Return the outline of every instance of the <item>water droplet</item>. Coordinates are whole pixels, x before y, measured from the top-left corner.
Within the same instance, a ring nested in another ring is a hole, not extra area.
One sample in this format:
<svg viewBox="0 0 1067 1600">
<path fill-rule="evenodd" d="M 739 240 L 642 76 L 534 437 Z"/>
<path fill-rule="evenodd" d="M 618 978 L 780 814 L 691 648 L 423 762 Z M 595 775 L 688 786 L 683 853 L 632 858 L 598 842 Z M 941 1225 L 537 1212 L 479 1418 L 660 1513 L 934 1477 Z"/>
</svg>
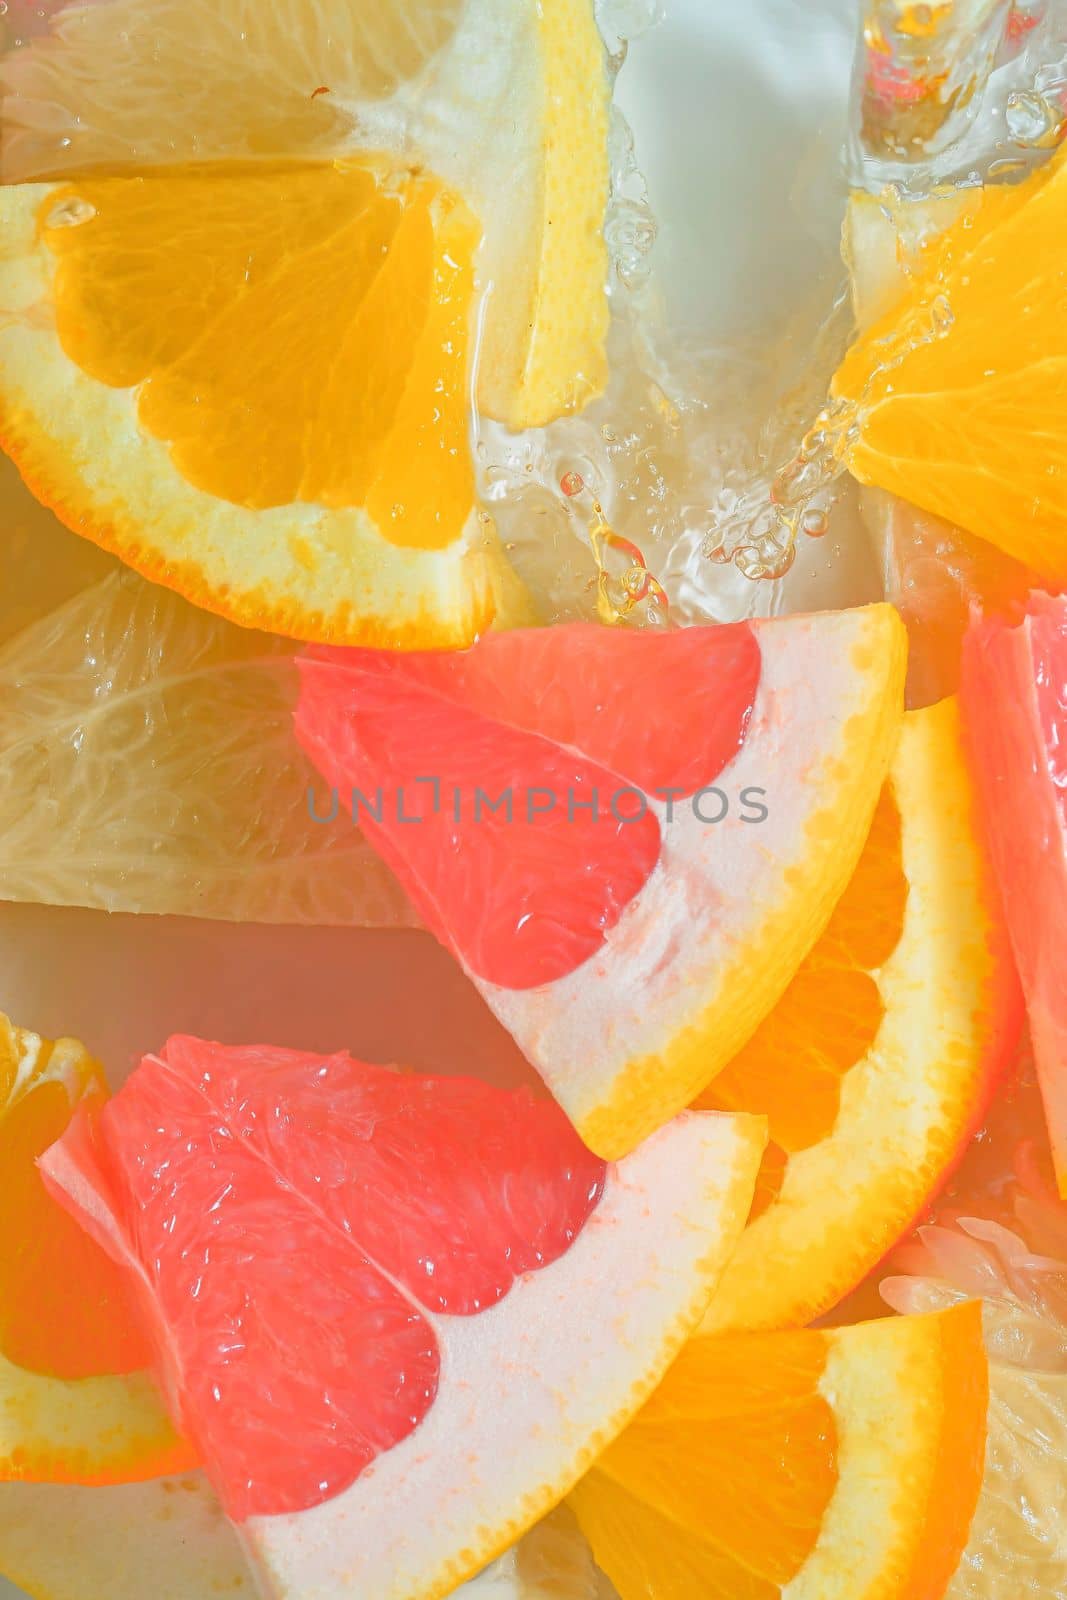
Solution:
<svg viewBox="0 0 1067 1600">
<path fill-rule="evenodd" d="M 582 493 L 585 487 L 584 480 L 580 474 L 575 471 L 566 471 L 560 479 L 560 487 L 563 494 L 568 498 L 572 498 Z"/>
<path fill-rule="evenodd" d="M 618 436 L 614 428 L 607 424 L 604 424 L 601 429 L 601 433 L 602 437 L 606 443 L 612 444 L 617 442 Z"/>
<path fill-rule="evenodd" d="M 931 319 L 935 337 L 940 338 L 948 334 L 954 326 L 955 316 L 949 301 L 945 295 L 939 295 L 933 302 L 931 309 Z"/>
<path fill-rule="evenodd" d="M 393 520 L 398 520 L 404 517 L 406 513 L 406 509 L 403 503 L 396 502 L 391 506 L 391 516 Z"/>
<path fill-rule="evenodd" d="M 0 0 L 0 16 L 6 15 L 8 11 L 8 5 L 7 0 Z"/>
<path fill-rule="evenodd" d="M 829 514 L 824 508 L 811 507 L 804 514 L 801 521 L 801 525 L 805 534 L 812 538 L 821 538 L 828 532 L 830 524 Z"/>
<path fill-rule="evenodd" d="M 53 229 L 75 227 L 90 221 L 96 214 L 95 208 L 90 202 L 78 197 L 73 197 L 55 205 L 50 211 L 46 220 L 46 226 Z"/>
<path fill-rule="evenodd" d="M 1044 96 L 1034 91 L 1018 91 L 1009 95 L 1005 112 L 1005 123 L 1010 136 L 1020 145 L 1043 148 L 1056 142 L 1063 119 L 1062 112 Z"/>
</svg>

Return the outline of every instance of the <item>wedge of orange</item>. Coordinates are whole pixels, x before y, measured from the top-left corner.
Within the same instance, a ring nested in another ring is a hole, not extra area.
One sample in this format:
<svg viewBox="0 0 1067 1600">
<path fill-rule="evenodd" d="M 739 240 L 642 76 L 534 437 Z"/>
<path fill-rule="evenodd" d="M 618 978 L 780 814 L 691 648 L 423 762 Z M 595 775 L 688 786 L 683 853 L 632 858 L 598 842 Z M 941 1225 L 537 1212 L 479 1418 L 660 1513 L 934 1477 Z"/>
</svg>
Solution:
<svg viewBox="0 0 1067 1600">
<path fill-rule="evenodd" d="M 933 1316 L 896 1318 L 836 1330 L 693 1339 L 656 1393 L 569 1498 L 596 1556 L 623 1600 L 695 1600 L 696 1596 L 748 1600 L 928 1600 L 941 1595 L 962 1555 L 982 1480 L 988 1382 L 979 1310 L 973 1304 Z"/>
<path fill-rule="evenodd" d="M 875 484 L 987 540 L 1052 582 L 1067 583 L 1067 470 L 1062 453 L 1067 427 L 1067 338 L 1062 310 L 1062 257 L 1067 234 L 1067 164 L 1063 152 L 1017 187 L 990 187 L 912 258 L 908 292 L 863 334 L 839 370 L 832 389 L 849 426 L 845 442 L 848 465 L 862 483 Z"/>
<path fill-rule="evenodd" d="M 108 0 L 64 13 L 2 67 L 4 176 L 24 180 L 0 190 L 0 437 L 33 489 L 69 525 L 151 577 L 240 622 L 303 638 L 434 648 L 468 642 L 493 620 L 508 566 L 476 504 L 469 434 L 472 404 L 515 427 L 541 423 L 584 404 L 605 382 L 608 74 L 590 0 L 390 0 L 369 14 L 362 0 L 314 0 L 290 17 L 244 0 Z"/>
<path fill-rule="evenodd" d="M 193 1453 L 174 1433 L 153 1382 L 144 1370 L 150 1354 L 118 1268 L 49 1196 L 37 1171 L 36 1159 L 64 1132 L 75 1109 L 99 1106 L 108 1093 L 99 1069 L 80 1045 L 70 1039 L 52 1043 L 16 1027 L 0 1013 L 0 1472 L 0 1479 L 95 1484 L 147 1478 L 191 1465 Z"/>
<path fill-rule="evenodd" d="M 859 865 L 823 934 L 776 1008 L 698 1104 L 768 1113 L 771 1134 L 750 1222 L 703 1325 L 709 1331 L 800 1326 L 829 1309 L 873 1267 L 927 1203 L 979 1124 L 999 1072 L 1007 1064 L 1021 1028 L 1021 1001 L 991 868 L 976 833 L 976 804 L 963 753 L 958 705 L 952 699 L 905 717 L 898 751 Z"/>
</svg>

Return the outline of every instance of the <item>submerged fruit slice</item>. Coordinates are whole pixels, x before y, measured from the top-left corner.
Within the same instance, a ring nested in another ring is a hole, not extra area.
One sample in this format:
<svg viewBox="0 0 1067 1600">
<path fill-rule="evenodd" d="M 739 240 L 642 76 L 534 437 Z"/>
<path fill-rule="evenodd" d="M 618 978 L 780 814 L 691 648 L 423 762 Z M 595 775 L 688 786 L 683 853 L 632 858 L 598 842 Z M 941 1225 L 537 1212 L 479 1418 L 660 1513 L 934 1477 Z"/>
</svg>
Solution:
<svg viewBox="0 0 1067 1600">
<path fill-rule="evenodd" d="M 257 1582 L 240 1544 L 205 1476 L 189 1474 L 103 1490 L 56 1484 L 5 1484 L 0 1487 L 0 1573 L 38 1600 L 153 1600 L 255 1600 Z M 600 1581 L 585 1539 L 568 1509 L 562 1506 L 528 1532 L 510 1552 L 454 1592 L 458 1600 L 598 1600 Z"/>
<path fill-rule="evenodd" d="M 1026 618 L 1016 627 L 995 618 L 975 624 L 965 642 L 962 695 L 969 743 L 983 806 L 983 814 L 1028 1007 L 1035 1056 L 1060 1191 L 1067 1197 L 1067 985 L 1064 974 L 1064 952 L 1067 948 L 1067 678 L 1067 601 L 1034 595 Z"/>
<path fill-rule="evenodd" d="M 56 18 L 53 31 L 4 63 L 4 158 L 9 177 L 72 172 L 69 182 L 11 184 L 1 191 L 0 437 L 34 491 L 71 526 L 151 577 L 240 622 L 303 638 L 433 648 L 469 642 L 492 621 L 508 571 L 497 540 L 475 513 L 468 399 L 516 427 L 545 422 L 582 404 L 604 385 L 608 77 L 590 0 L 442 0 L 415 8 L 307 5 L 294 20 L 241 0 L 105 0 Z M 476 326 L 480 375 L 471 372 Z"/>
<path fill-rule="evenodd" d="M 189 1464 L 192 1453 L 175 1436 L 154 1386 L 142 1368 L 150 1357 L 121 1272 L 49 1196 L 34 1163 L 65 1130 L 74 1112 L 98 1111 L 108 1092 L 99 1068 L 75 1040 L 47 1041 L 14 1026 L 0 1013 L 0 1464 L 0 1478 L 94 1484 L 149 1477 Z"/>
<path fill-rule="evenodd" d="M 909 633 L 908 706 L 928 706 L 959 690 L 962 642 L 974 607 L 1018 617 L 1036 580 L 1024 565 L 991 544 L 880 489 L 868 488 L 861 493 L 862 515 L 875 543 L 886 597 L 898 607 Z M 955 190 L 914 200 L 889 189 L 877 198 L 863 191 L 851 195 L 845 233 L 845 255 L 850 269 L 857 322 L 863 332 L 906 300 L 909 286 L 936 250 L 938 235 L 964 216 L 973 217 L 985 203 L 1003 203 L 977 189 Z"/>
<path fill-rule="evenodd" d="M 327 652 L 304 658 L 298 736 L 322 773 L 357 810 L 370 842 L 383 853 L 432 930 L 453 950 L 592 1148 L 611 1158 L 630 1149 L 695 1097 L 766 1016 L 825 925 L 862 846 L 898 730 L 904 662 L 903 630 L 892 608 L 877 606 L 854 612 L 652 634 L 576 625 L 491 637 L 468 654 L 446 657 Z"/>
<path fill-rule="evenodd" d="M 982 1119 L 995 1083 L 1015 1047 L 1021 1023 L 1021 1004 L 993 876 L 980 840 L 974 795 L 964 759 L 958 704 L 950 700 L 905 717 L 896 756 L 859 864 L 821 939 L 770 1016 L 698 1104 L 768 1114 L 770 1137 L 750 1223 L 707 1315 L 705 1331 L 800 1326 L 827 1311 L 868 1273 L 929 1201 Z"/>
<path fill-rule="evenodd" d="M 737 1600 L 931 1600 L 941 1594 L 961 1555 L 980 1486 L 986 1425 L 987 1373 L 978 1309 L 972 1305 L 936 1316 L 892 1319 L 836 1330 L 692 1339 L 652 1399 L 571 1495 L 570 1503 L 622 1600 L 690 1600 L 698 1594 Z"/>
<path fill-rule="evenodd" d="M 232 625 L 118 568 L 5 641 L 7 593 L 0 605 L 0 899 L 89 906 L 121 911 L 281 923 L 411 925 L 416 919 L 403 892 L 357 828 L 329 829 L 317 823 L 307 803 L 316 775 L 294 739 L 291 723 L 299 682 L 291 645 L 279 639 Z M 32 559 L 38 572 L 54 554 L 57 589 L 71 548 L 91 549 L 63 530 L 32 526 L 32 549 L 0 532 L 0 557 Z M 21 584 L 11 604 L 33 607 L 52 587 L 41 573 L 44 595 L 31 583 Z"/>
<path fill-rule="evenodd" d="M 887 489 L 989 541 L 1052 581 L 1067 582 L 1067 475 L 1063 470 L 1061 443 L 1067 427 L 1067 348 L 1060 302 L 1062 243 L 1067 222 L 1067 166 L 1062 152 L 1022 185 L 987 189 L 977 212 L 968 207 L 916 265 L 909 295 L 870 328 L 849 353 L 834 382 L 834 396 L 855 411 L 855 434 L 848 444 L 848 464 L 860 481 Z"/>
<path fill-rule="evenodd" d="M 1028 1089 L 1022 1088 L 1012 1120 L 1022 1114 L 1020 1130 L 990 1125 L 988 1143 L 999 1144 L 1003 1133 L 1023 1132 L 1023 1142 L 999 1151 L 997 1183 L 981 1182 L 982 1217 L 969 1213 L 976 1196 L 969 1198 L 961 1215 L 955 1195 L 938 1211 L 934 1222 L 890 1257 L 892 1276 L 882 1281 L 882 1296 L 903 1313 L 945 1308 L 967 1299 L 980 1301 L 990 1368 L 989 1422 L 984 1481 L 965 1554 L 946 1593 L 946 1600 L 1018 1600 L 1018 1596 L 1054 1596 L 1067 1590 L 1067 1554 L 1062 1515 L 1062 1466 L 1067 1441 L 1067 1214 L 1051 1182 L 1035 1173 L 1029 1134 L 1040 1132 L 1040 1106 L 1030 1109 Z"/>
<path fill-rule="evenodd" d="M 561 1498 L 590 1459 L 644 1400 L 701 1315 L 743 1223 L 764 1138 L 760 1121 L 688 1114 L 618 1168 L 607 1167 L 583 1148 L 556 1107 L 472 1081 L 415 1078 L 351 1061 L 262 1048 L 230 1049 L 180 1037 L 140 1066 L 94 1127 L 74 1130 L 44 1158 L 49 1181 L 80 1219 L 130 1267 L 152 1312 L 166 1385 L 233 1518 L 243 1521 L 270 1595 L 441 1596 L 476 1571 Z"/>
</svg>

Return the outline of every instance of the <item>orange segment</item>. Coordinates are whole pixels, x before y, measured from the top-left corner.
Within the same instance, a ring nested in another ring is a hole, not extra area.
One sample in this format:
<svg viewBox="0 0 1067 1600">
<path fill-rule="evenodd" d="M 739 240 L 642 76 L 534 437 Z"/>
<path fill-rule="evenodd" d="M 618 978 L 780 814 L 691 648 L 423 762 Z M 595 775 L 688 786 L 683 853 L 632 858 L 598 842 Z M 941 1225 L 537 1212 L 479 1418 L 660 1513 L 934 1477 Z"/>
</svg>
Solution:
<svg viewBox="0 0 1067 1600">
<path fill-rule="evenodd" d="M 880 486 L 989 541 L 1054 582 L 1067 582 L 1067 479 L 1062 460 L 1062 441 L 1067 429 L 1067 343 L 1062 312 L 1062 256 L 1067 230 L 1067 168 L 1062 151 L 1048 166 L 1019 186 L 988 189 L 978 209 L 967 208 L 917 262 L 909 296 L 868 330 L 850 352 L 834 380 L 833 395 L 855 411 L 855 429 L 847 444 L 849 467 L 862 482 Z"/>
<path fill-rule="evenodd" d="M 379 529 L 388 540 L 398 525 L 390 510 L 405 493 L 412 502 L 402 543 L 442 547 L 458 537 L 475 497 L 463 406 L 477 225 L 464 206 L 432 179 L 396 173 L 370 159 L 356 163 L 284 168 L 266 177 L 255 169 L 181 169 L 161 175 L 85 180 L 50 195 L 40 211 L 43 236 L 57 259 L 56 322 L 62 347 L 86 374 L 115 387 L 141 386 L 137 417 L 153 436 L 169 444 L 174 463 L 188 482 L 218 498 L 257 510 L 301 501 L 334 507 L 362 506 L 374 487 Z M 443 459 L 452 465 L 447 476 L 433 469 Z"/>
<path fill-rule="evenodd" d="M 975 799 L 963 755 L 957 703 L 948 701 L 906 716 L 896 757 L 860 862 L 827 927 L 774 1011 L 698 1102 L 701 1107 L 767 1113 L 771 1132 L 748 1227 L 705 1323 L 707 1332 L 800 1325 L 826 1312 L 871 1269 L 927 1203 L 977 1126 L 998 1073 L 1015 1045 L 1020 1025 L 1020 999 L 991 870 L 976 831 Z"/>
<path fill-rule="evenodd" d="M 192 1464 L 192 1453 L 174 1433 L 152 1381 L 143 1370 L 151 1355 L 127 1287 L 118 1268 L 49 1195 L 38 1172 L 37 1160 L 66 1129 L 75 1111 L 98 1108 L 107 1098 L 107 1087 L 97 1065 L 74 1040 L 51 1042 L 15 1027 L 0 1013 L 0 1472 L 0 1479 L 98 1484 L 142 1479 Z"/>
<path fill-rule="evenodd" d="M 101 1104 L 108 1093 L 98 1066 L 71 1042 L 37 1041 L 0 1014 L 0 1174 L 0 1350 L 10 1361 L 42 1374 L 68 1379 L 132 1371 L 152 1358 L 120 1271 L 47 1193 L 35 1162 L 66 1129 L 75 1106 Z"/>
<path fill-rule="evenodd" d="M 908 887 L 902 864 L 900 814 L 890 786 L 881 795 L 865 850 L 823 936 L 799 970 L 776 1009 L 699 1103 L 720 1108 L 760 1111 L 770 1119 L 771 1142 L 760 1173 L 759 1210 L 778 1194 L 790 1157 L 831 1135 L 839 1113 L 842 1080 L 871 1050 L 884 1016 L 884 1004 L 873 973 L 887 961 L 901 938 Z"/>
<path fill-rule="evenodd" d="M 693 1339 L 648 1404 L 569 1497 L 596 1557 L 624 1600 L 690 1600 L 698 1594 L 733 1600 L 924 1600 L 941 1593 L 962 1552 L 981 1483 L 988 1383 L 979 1312 L 971 1305 L 932 1317 L 894 1319 L 839 1330 Z"/>
</svg>

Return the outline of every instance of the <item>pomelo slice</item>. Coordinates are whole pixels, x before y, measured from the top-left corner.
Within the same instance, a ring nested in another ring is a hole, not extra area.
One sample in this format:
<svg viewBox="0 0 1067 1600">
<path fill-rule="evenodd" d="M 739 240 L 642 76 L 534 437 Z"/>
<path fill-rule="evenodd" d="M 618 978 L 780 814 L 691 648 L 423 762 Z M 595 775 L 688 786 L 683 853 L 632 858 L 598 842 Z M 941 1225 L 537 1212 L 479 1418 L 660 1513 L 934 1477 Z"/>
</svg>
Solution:
<svg viewBox="0 0 1067 1600">
<path fill-rule="evenodd" d="M 995 1086 L 1015 1051 L 1022 1023 L 1022 1005 L 992 868 L 982 842 L 976 797 L 966 764 L 956 700 L 905 715 L 896 755 L 863 854 L 823 936 L 800 968 L 779 1004 L 697 1104 L 768 1114 L 770 1134 L 752 1217 L 707 1315 L 708 1332 L 799 1326 L 826 1312 L 867 1274 L 928 1204 L 981 1122 Z"/>
<path fill-rule="evenodd" d="M 962 1555 L 982 1478 L 988 1378 L 978 1307 L 968 1306 L 930 1317 L 893 1318 L 843 1329 L 692 1339 L 651 1400 L 572 1494 L 570 1502 L 622 1600 L 691 1600 L 700 1595 L 755 1600 L 936 1600 Z"/>
<path fill-rule="evenodd" d="M 72 1040 L 48 1041 L 17 1027 L 0 1015 L 0 1479 L 104 1484 L 150 1477 L 191 1464 L 192 1452 L 173 1432 L 154 1383 L 143 1368 L 151 1356 L 122 1275 L 101 1249 L 78 1228 L 45 1190 L 34 1161 L 66 1128 L 73 1114 L 99 1109 L 108 1093 L 101 1071 L 80 1044 Z"/>
<path fill-rule="evenodd" d="M 356 1591 L 389 1600 L 441 1597 L 501 1552 L 558 1499 L 643 1402 L 703 1312 L 745 1217 L 765 1136 L 761 1120 L 687 1114 L 615 1168 L 584 1150 L 557 1107 L 471 1081 L 413 1078 L 351 1061 L 262 1048 L 232 1049 L 179 1037 L 141 1065 L 93 1127 L 74 1128 L 43 1160 L 49 1182 L 70 1208 L 130 1269 L 152 1314 L 167 1390 L 256 1560 L 266 1594 L 332 1600 Z"/>
<path fill-rule="evenodd" d="M 475 508 L 469 403 L 517 428 L 546 422 L 583 405 L 605 384 L 609 77 L 591 0 L 392 0 L 368 10 L 362 0 L 318 1 L 281 11 L 245 0 L 102 0 L 66 9 L 0 68 L 4 170 L 9 179 L 57 178 L 0 187 L 0 438 L 35 493 L 70 526 L 151 578 L 240 623 L 303 638 L 434 649 L 468 643 L 491 623 L 509 578 L 500 543 Z"/>
<path fill-rule="evenodd" d="M 1024 620 L 1015 626 L 997 618 L 976 622 L 965 641 L 962 697 L 970 749 L 982 799 L 984 817 L 1028 1008 L 1035 1056 L 1059 1188 L 1067 1197 L 1067 987 L 1064 964 L 1067 936 L 1067 720 L 1067 600 L 1034 595 Z"/>
<path fill-rule="evenodd" d="M 898 732 L 905 649 L 901 624 L 891 607 L 660 634 L 613 631 L 586 625 L 520 631 L 486 640 L 467 655 L 394 658 L 380 652 L 321 652 L 305 657 L 297 729 L 305 749 L 407 888 L 427 925 L 452 949 L 592 1148 L 609 1158 L 623 1154 L 694 1098 L 763 1021 L 825 925 L 861 850 Z"/>
</svg>

